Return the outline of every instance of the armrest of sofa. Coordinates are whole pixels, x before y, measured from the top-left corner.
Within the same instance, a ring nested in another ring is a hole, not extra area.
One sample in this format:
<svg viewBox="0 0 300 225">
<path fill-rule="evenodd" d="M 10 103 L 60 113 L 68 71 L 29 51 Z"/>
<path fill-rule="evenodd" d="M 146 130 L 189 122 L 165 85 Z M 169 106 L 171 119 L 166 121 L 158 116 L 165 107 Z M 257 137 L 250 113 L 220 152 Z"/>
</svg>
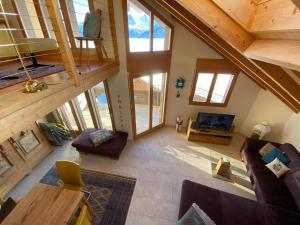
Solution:
<svg viewBox="0 0 300 225">
<path fill-rule="evenodd" d="M 269 143 L 269 141 L 264 140 L 260 140 L 256 139 L 246 138 L 241 148 L 241 152 L 245 150 L 249 151 L 258 152 L 262 147 L 268 143 Z M 278 147 L 282 144 L 274 142 L 270 142 L 272 144 L 276 147 Z"/>
</svg>

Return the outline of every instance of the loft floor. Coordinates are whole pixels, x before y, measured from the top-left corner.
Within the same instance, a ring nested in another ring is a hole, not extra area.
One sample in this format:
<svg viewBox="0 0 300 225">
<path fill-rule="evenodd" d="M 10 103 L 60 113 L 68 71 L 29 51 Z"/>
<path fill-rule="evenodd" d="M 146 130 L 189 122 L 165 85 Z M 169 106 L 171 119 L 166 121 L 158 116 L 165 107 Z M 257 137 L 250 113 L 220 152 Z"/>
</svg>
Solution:
<svg viewBox="0 0 300 225">
<path fill-rule="evenodd" d="M 78 68 L 82 74 L 78 78 L 78 83 L 76 86 L 74 79 L 67 79 L 66 71 L 53 74 L 39 79 L 45 81 L 48 85 L 48 89 L 37 93 L 22 93 L 24 83 L 22 83 L 0 90 L 0 124 L 4 131 L 0 135 L 0 142 L 5 140 L 12 136 L 15 133 L 33 123 L 40 118 L 52 111 L 56 109 L 67 101 L 73 98 L 96 85 L 102 81 L 117 73 L 119 70 L 119 63 L 111 61 L 99 64 L 92 64 L 89 66 L 83 66 Z"/>
<path fill-rule="evenodd" d="M 246 185 L 240 185 L 247 182 L 230 183 L 211 177 L 210 166 L 211 161 L 216 162 L 221 156 L 229 158 L 232 165 L 233 172 L 239 174 L 243 177 L 245 173 L 245 169 L 244 165 L 240 160 L 239 150 L 244 139 L 242 135 L 236 134 L 230 146 L 226 146 L 200 143 L 187 141 L 184 133 L 176 133 L 175 128 L 166 127 L 134 141 L 129 141 L 119 160 L 113 160 L 109 158 L 88 154 L 82 154 L 79 159 L 77 152 L 68 143 L 62 148 L 58 148 L 52 153 L 35 168 L 32 174 L 22 180 L 9 194 L 14 197 L 19 198 L 28 192 L 32 186 L 40 180 L 44 175 L 54 164 L 57 159 L 64 159 L 79 160 L 82 168 L 137 178 L 137 182 L 131 203 L 127 219 L 126 225 L 168 225 L 176 223 L 178 213 L 182 180 L 187 179 L 212 187 L 241 196 L 255 200 L 255 195 L 251 188 Z"/>
</svg>

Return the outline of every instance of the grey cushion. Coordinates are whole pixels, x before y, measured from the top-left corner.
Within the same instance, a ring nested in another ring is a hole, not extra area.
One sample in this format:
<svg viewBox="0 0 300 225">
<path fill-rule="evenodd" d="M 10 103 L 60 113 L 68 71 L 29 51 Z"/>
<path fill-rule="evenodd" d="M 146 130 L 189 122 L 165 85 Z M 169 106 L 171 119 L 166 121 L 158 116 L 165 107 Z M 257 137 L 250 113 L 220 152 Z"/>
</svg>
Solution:
<svg viewBox="0 0 300 225">
<path fill-rule="evenodd" d="M 89 137 L 92 143 L 96 146 L 97 146 L 111 139 L 113 136 L 110 131 L 109 131 L 105 129 L 101 129 L 97 130 L 89 134 Z"/>
</svg>

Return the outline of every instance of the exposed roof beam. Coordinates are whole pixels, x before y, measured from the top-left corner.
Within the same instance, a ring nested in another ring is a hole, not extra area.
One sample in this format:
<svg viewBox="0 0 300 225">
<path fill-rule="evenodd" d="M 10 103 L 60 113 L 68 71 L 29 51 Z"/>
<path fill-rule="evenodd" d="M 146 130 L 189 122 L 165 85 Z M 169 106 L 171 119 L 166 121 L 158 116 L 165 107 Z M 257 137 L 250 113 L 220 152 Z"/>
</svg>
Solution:
<svg viewBox="0 0 300 225">
<path fill-rule="evenodd" d="M 300 85 L 295 82 L 295 80 L 291 78 L 289 74 L 283 70 L 280 66 L 275 65 L 259 61 L 255 61 L 260 67 L 270 75 L 275 82 L 276 82 L 283 88 L 288 92 L 289 92 L 291 96 L 295 98 L 296 102 L 297 100 L 299 104 L 300 102 Z"/>
<path fill-rule="evenodd" d="M 300 71 L 300 41 L 286 40 L 268 40 L 258 39 L 244 52 L 247 56 L 253 59 L 270 63 L 295 70 Z"/>
<path fill-rule="evenodd" d="M 294 5 L 292 1 L 273 0 L 262 3 L 256 6 L 256 8 L 254 16 L 248 25 L 248 31 L 253 34 L 257 37 L 262 38 L 285 39 L 300 40 L 300 10 Z"/>
<path fill-rule="evenodd" d="M 189 30 L 193 33 L 199 38 L 237 66 L 246 74 L 263 88 L 268 89 L 275 95 L 288 105 L 293 111 L 298 112 L 300 111 L 300 105 L 295 99 L 291 97 L 289 93 L 279 86 L 266 72 L 262 70 L 251 60 L 250 60 L 239 51 L 227 42 L 221 37 L 217 34 L 215 29 L 212 29 L 197 16 L 193 14 L 177 1 L 169 0 L 156 0 L 157 4 L 158 3 L 169 12 L 178 20 Z"/>
<path fill-rule="evenodd" d="M 210 0 L 212 1 L 217 5 L 226 13 L 246 30 L 248 29 L 248 25 L 251 20 L 254 16 L 254 15 L 256 8 L 257 3 L 253 2 L 253 0 Z"/>
<path fill-rule="evenodd" d="M 300 9 L 300 0 L 292 0 L 295 5 Z"/>
<path fill-rule="evenodd" d="M 205 23 L 208 27 L 215 31 L 218 35 L 222 37 L 230 43 L 236 48 L 242 51 L 246 49 L 254 40 L 255 38 L 244 29 L 241 25 L 236 22 L 213 2 L 210 0 L 200 0 L 202 1 L 194 0 L 177 0 L 179 1 L 173 4 L 179 4 L 189 11 L 191 14 L 201 16 L 197 18 L 202 21 L 201 22 Z"/>
</svg>

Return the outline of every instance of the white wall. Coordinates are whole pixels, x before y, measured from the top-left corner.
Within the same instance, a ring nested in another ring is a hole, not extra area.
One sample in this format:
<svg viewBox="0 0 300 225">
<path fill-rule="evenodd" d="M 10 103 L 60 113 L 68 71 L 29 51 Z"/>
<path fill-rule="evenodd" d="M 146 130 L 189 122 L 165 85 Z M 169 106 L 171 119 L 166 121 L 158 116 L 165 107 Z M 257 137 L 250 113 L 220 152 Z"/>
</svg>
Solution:
<svg viewBox="0 0 300 225">
<path fill-rule="evenodd" d="M 272 132 L 266 135 L 264 139 L 272 141 L 282 142 L 280 143 L 288 142 L 292 144 L 300 151 L 300 114 L 295 113 L 284 103 L 268 91 L 261 90 L 258 95 L 242 127 L 241 132 L 250 136 L 253 126 L 264 121 L 268 121 L 272 128 Z"/>
<path fill-rule="evenodd" d="M 197 58 L 222 58 L 221 56 L 177 22 L 173 21 L 175 28 L 172 59 L 171 64 L 168 99 L 166 122 L 167 125 L 175 125 L 176 118 L 179 114 L 183 119 L 186 127 L 189 116 L 193 116 L 195 117 L 199 111 L 210 112 L 227 113 L 236 115 L 235 121 L 236 131 L 239 131 L 251 107 L 255 100 L 260 88 L 244 74 L 240 73 L 238 79 L 227 107 L 209 107 L 193 105 L 189 105 L 189 99 L 192 83 L 192 79 L 194 74 Z M 186 80 L 186 84 L 183 90 L 179 92 L 182 94 L 178 99 L 176 96 L 177 91 L 175 87 L 175 81 L 180 76 L 184 76 Z"/>
<path fill-rule="evenodd" d="M 281 142 L 290 142 L 300 149 L 300 115 L 294 113 L 283 103 L 270 93 L 261 89 L 245 75 L 240 74 L 231 97 L 229 104 L 226 108 L 194 106 L 188 104 L 191 85 L 191 81 L 194 74 L 195 66 L 197 58 L 220 58 L 222 57 L 179 24 L 167 14 L 159 9 L 175 27 L 173 50 L 170 75 L 166 122 L 167 125 L 174 125 L 177 115 L 181 115 L 186 123 L 189 116 L 196 116 L 197 112 L 201 111 L 210 112 L 231 113 L 237 115 L 235 122 L 236 130 L 248 135 L 250 134 L 254 125 L 266 120 L 270 122 L 273 128 L 273 132 L 267 136 L 268 139 Z M 108 81 L 111 94 L 112 102 L 116 125 L 117 129 L 129 132 L 130 139 L 132 136 L 131 129 L 131 119 L 126 57 L 124 30 L 123 20 L 122 1 L 118 0 L 114 2 L 117 37 L 120 59 L 120 72 Z M 181 92 L 181 98 L 176 98 L 175 80 L 180 76 L 184 76 L 187 82 L 185 87 Z M 147 1 L 152 4 L 154 2 Z M 121 103 L 117 102 L 121 99 Z"/>
<path fill-rule="evenodd" d="M 130 104 L 129 92 L 126 59 L 125 36 L 124 32 L 123 17 L 122 2 L 123 1 L 119 0 L 114 2 L 114 8 L 116 29 L 118 46 L 120 62 L 120 72 L 108 80 L 108 84 L 110 92 L 114 116 L 115 121 L 117 130 L 125 131 L 129 133 L 129 139 L 132 139 L 131 117 Z"/>
</svg>

